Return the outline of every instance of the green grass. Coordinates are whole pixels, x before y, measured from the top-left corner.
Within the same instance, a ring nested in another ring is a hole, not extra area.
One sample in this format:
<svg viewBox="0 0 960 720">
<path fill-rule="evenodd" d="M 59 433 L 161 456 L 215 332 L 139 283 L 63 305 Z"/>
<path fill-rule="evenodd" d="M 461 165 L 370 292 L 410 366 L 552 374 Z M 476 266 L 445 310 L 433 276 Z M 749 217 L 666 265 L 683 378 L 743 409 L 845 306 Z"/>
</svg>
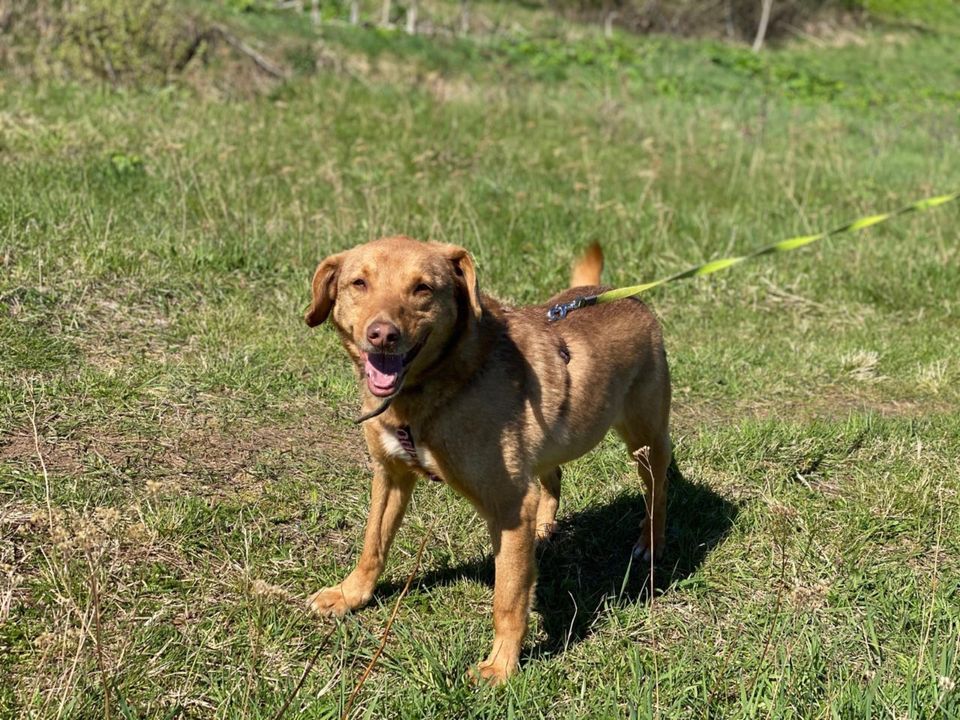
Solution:
<svg viewBox="0 0 960 720">
<path fill-rule="evenodd" d="M 300 319 L 312 269 L 325 254 L 392 231 L 463 244 L 475 254 L 485 290 L 516 302 L 539 302 L 564 285 L 570 261 L 590 240 L 604 243 L 609 284 L 626 284 L 960 187 L 959 81 L 949 42 L 922 34 L 867 34 L 864 48 L 797 44 L 759 57 L 713 43 L 617 38 L 613 45 L 434 41 L 356 30 L 325 30 L 325 43 L 358 64 L 300 75 L 262 96 L 227 99 L 182 87 L 119 92 L 63 84 L 21 85 L 0 77 L 0 672 L 0 714 L 11 717 L 100 717 L 106 679 L 113 717 L 274 717 L 332 624 L 306 615 L 301 599 L 344 575 L 358 554 L 366 508 L 367 474 L 352 372 L 330 329 L 309 332 Z M 444 486 L 419 487 L 374 603 L 338 626 L 286 716 L 337 717 L 380 637 L 426 527 L 435 525 L 417 580 L 402 606 L 387 650 L 360 695 L 356 717 L 950 718 L 960 716 L 960 596 L 960 465 L 960 310 L 956 290 L 958 206 L 953 205 L 649 294 L 665 329 L 676 397 L 669 544 L 652 602 L 628 556 L 644 506 L 626 454 L 612 438 L 566 472 L 560 537 L 540 552 L 541 575 L 522 672 L 503 689 L 474 688 L 464 672 L 489 649 L 492 564 L 482 522 Z M 305 23 L 271 16 L 242 19 L 265 38 L 310 37 Z"/>
</svg>

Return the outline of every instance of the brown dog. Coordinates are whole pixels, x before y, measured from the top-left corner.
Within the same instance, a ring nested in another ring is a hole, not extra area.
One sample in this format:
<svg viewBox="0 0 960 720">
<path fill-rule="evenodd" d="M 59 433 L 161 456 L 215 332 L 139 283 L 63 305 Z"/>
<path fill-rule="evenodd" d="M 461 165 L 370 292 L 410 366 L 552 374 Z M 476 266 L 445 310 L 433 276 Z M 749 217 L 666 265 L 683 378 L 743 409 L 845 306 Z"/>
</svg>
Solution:
<svg viewBox="0 0 960 720">
<path fill-rule="evenodd" d="M 441 479 L 470 500 L 487 522 L 495 555 L 494 640 L 489 657 L 478 665 L 479 676 L 500 683 L 517 669 L 535 585 L 535 542 L 553 532 L 560 493 L 560 465 L 581 456 L 599 443 L 612 426 L 638 460 L 638 472 L 646 484 L 648 513 L 636 550 L 638 557 L 655 557 L 663 550 L 667 470 L 671 452 L 668 430 L 671 385 L 658 322 L 644 304 L 633 299 L 585 308 L 556 323 L 546 320 L 547 305 L 512 309 L 479 292 L 473 260 L 463 248 L 391 236 L 323 259 L 312 278 L 313 300 L 304 317 L 312 328 L 330 317 L 359 372 L 363 410 L 369 414 L 381 411 L 363 424 L 374 471 L 371 502 L 362 552 L 356 568 L 338 585 L 318 591 L 308 601 L 318 613 L 340 615 L 369 602 L 419 474 Z M 604 258 L 595 244 L 574 267 L 573 286 L 597 286 Z M 601 290 L 597 287 L 580 287 L 552 298 L 550 304 Z"/>
</svg>

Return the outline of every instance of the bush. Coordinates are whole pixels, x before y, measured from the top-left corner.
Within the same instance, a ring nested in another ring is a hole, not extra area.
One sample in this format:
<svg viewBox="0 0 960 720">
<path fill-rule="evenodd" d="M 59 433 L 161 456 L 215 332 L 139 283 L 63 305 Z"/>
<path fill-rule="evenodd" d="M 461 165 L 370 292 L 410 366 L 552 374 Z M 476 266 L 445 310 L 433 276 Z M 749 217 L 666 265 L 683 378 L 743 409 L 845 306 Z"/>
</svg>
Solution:
<svg viewBox="0 0 960 720">
<path fill-rule="evenodd" d="M 106 80 L 115 85 L 145 84 L 166 81 L 171 73 L 181 70 L 196 51 L 200 36 L 196 21 L 178 11 L 169 0 L 85 0 L 81 2 L 65 0 L 0 0 L 0 67 L 13 68 L 38 76 L 59 75 Z"/>
</svg>

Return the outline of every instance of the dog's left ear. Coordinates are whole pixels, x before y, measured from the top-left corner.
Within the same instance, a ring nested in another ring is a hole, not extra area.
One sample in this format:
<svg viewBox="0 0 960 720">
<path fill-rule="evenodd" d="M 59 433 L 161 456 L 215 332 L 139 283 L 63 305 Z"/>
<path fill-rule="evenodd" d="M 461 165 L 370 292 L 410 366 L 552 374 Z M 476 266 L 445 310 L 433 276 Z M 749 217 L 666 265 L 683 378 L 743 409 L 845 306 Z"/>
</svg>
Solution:
<svg viewBox="0 0 960 720">
<path fill-rule="evenodd" d="M 313 327 L 325 322 L 336 299 L 337 289 L 337 281 L 343 257 L 343 252 L 326 258 L 318 266 L 314 274 L 312 282 L 312 302 L 305 312 L 304 319 L 308 326 Z"/>
<path fill-rule="evenodd" d="M 458 284 L 461 285 L 467 296 L 472 311 L 477 320 L 481 319 L 482 313 L 479 285 L 477 280 L 476 269 L 472 258 L 464 248 L 456 246 L 448 246 L 447 256 L 453 267 L 454 275 Z"/>
</svg>

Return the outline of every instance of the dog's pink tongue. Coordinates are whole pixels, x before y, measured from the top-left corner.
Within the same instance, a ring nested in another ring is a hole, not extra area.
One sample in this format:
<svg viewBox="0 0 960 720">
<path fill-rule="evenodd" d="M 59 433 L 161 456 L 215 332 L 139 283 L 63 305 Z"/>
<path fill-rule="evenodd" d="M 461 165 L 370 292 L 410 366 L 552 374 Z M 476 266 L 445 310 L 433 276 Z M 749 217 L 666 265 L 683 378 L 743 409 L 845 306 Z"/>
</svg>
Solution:
<svg viewBox="0 0 960 720">
<path fill-rule="evenodd" d="M 371 392 L 376 396 L 383 397 L 390 395 L 396 390 L 403 367 L 403 359 L 401 355 L 368 354 L 365 359 L 365 369 L 368 386 Z"/>
</svg>

